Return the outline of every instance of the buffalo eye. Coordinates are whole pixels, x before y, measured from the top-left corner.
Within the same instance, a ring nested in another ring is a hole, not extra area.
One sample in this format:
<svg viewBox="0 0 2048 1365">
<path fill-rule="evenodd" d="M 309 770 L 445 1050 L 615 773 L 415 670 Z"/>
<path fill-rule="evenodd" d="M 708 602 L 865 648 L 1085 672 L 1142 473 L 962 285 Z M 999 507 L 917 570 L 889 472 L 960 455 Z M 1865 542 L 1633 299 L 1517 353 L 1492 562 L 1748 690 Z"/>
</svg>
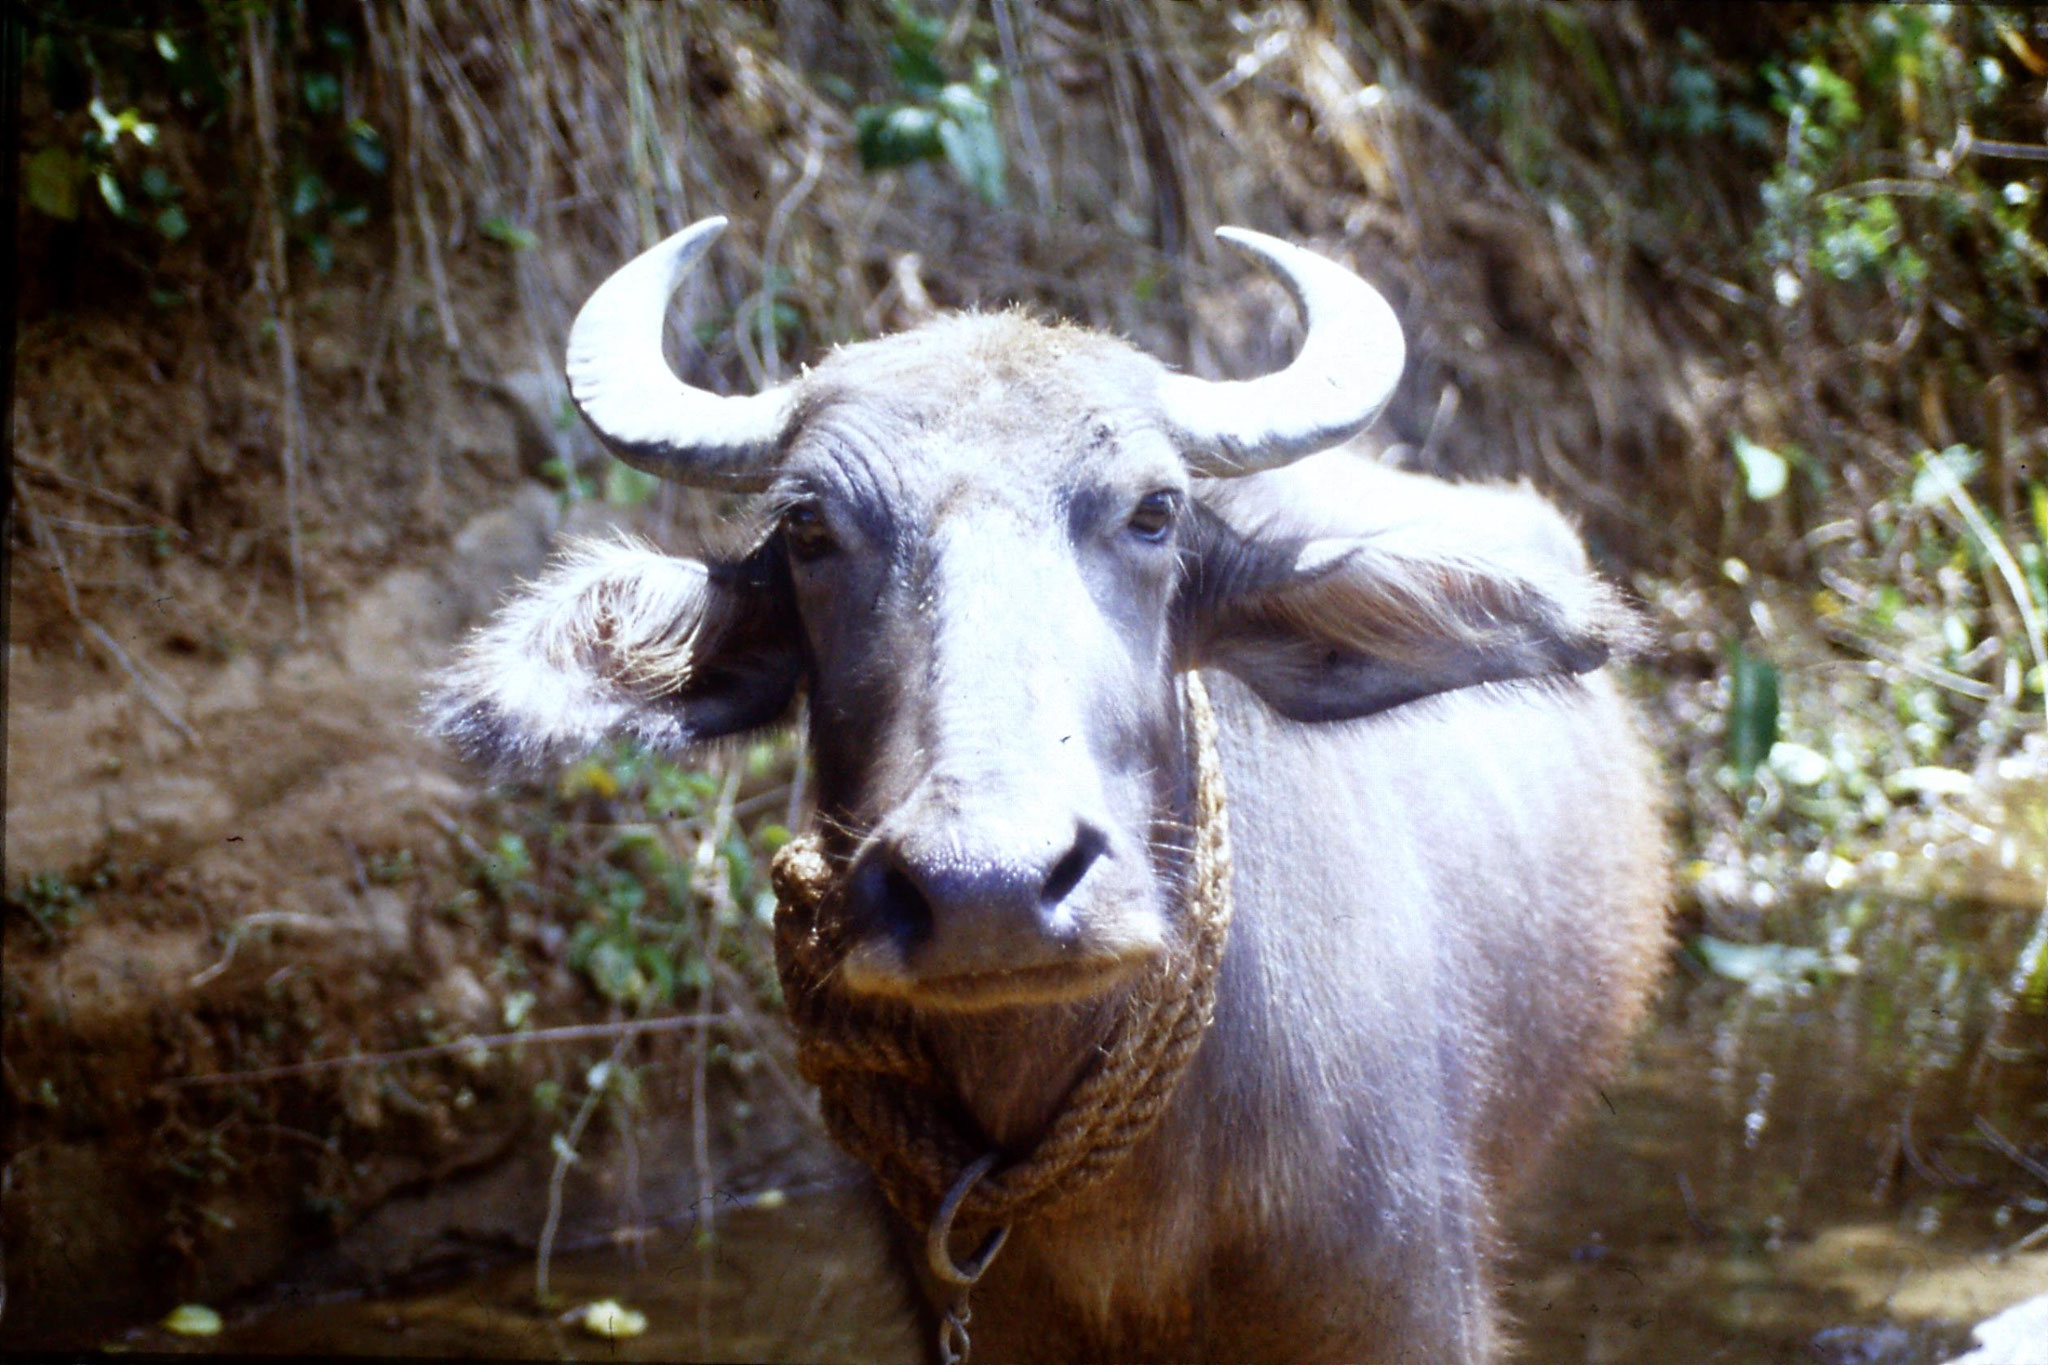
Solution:
<svg viewBox="0 0 2048 1365">
<path fill-rule="evenodd" d="M 1127 523 L 1131 532 L 1142 540 L 1156 543 L 1164 540 L 1172 527 L 1177 513 L 1177 499 L 1171 491 L 1159 490 L 1147 494 L 1139 500 Z"/>
<path fill-rule="evenodd" d="M 803 563 L 813 562 L 831 554 L 838 546 L 821 512 L 813 505 L 800 503 L 788 509 L 782 517 L 782 530 L 785 542 L 793 559 Z"/>
</svg>

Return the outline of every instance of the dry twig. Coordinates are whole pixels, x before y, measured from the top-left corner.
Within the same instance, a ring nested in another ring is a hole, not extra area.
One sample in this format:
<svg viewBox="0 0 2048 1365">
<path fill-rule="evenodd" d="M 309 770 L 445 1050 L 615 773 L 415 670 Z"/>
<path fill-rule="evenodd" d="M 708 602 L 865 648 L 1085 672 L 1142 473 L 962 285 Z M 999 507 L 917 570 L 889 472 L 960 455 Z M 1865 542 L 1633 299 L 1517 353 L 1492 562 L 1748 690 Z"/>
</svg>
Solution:
<svg viewBox="0 0 2048 1365">
<path fill-rule="evenodd" d="M 326 1058 L 257 1069 L 167 1079 L 161 1084 L 172 1089 L 262 1083 L 323 1072 L 402 1063 L 532 1044 L 548 1045 L 605 1039 L 623 1040 L 643 1034 L 705 1028 L 728 1019 L 723 1014 L 690 1014 L 466 1037 L 452 1042 L 409 1049 Z"/>
<path fill-rule="evenodd" d="M 37 509 L 17 481 L 15 488 L 17 500 L 28 515 L 31 533 L 58 574 L 69 614 L 85 635 L 96 643 L 126 675 L 144 701 L 191 746 L 198 747 L 199 737 L 166 696 L 162 685 L 143 664 L 133 658 L 99 623 L 84 613 L 65 555 Z"/>
<path fill-rule="evenodd" d="M 277 117 L 271 69 L 271 34 L 276 17 L 260 18 L 255 7 L 244 12 L 244 38 L 247 48 L 253 110 L 257 126 L 262 228 L 266 244 L 256 276 L 256 290 L 267 298 L 277 353 L 280 421 L 284 431 L 281 452 L 289 559 L 293 589 L 293 604 L 298 633 L 303 638 L 308 627 L 300 512 L 300 488 L 307 433 L 301 396 L 278 175 Z"/>
</svg>

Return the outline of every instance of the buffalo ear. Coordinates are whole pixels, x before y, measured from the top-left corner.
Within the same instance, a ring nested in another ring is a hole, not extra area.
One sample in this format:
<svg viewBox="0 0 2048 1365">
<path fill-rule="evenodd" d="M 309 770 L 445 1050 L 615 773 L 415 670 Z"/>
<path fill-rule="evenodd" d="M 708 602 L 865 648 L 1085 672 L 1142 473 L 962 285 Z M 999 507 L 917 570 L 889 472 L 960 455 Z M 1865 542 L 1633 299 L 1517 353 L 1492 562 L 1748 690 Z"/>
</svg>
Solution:
<svg viewBox="0 0 2048 1365">
<path fill-rule="evenodd" d="M 1585 565 L 1527 553 L 1489 555 L 1484 545 L 1459 545 L 1446 529 L 1411 525 L 1360 536 L 1311 537 L 1241 534 L 1215 516 L 1200 517 L 1196 563 L 1182 611 L 1183 661 L 1191 667 L 1219 667 L 1240 678 L 1275 711 L 1297 721 L 1333 721 L 1365 716 L 1435 694 L 1487 682 L 1560 678 L 1591 672 L 1636 645 L 1638 627 L 1630 610 Z"/>
<path fill-rule="evenodd" d="M 476 760 L 498 767 L 529 766 L 573 756 L 614 737 L 631 737 L 664 752 L 685 750 L 776 722 L 790 711 L 804 676 L 805 660 L 784 558 L 772 539 L 743 561 L 722 563 L 667 556 L 640 542 L 579 543 L 472 635 L 454 663 L 433 681 L 427 700 L 427 726 Z"/>
</svg>

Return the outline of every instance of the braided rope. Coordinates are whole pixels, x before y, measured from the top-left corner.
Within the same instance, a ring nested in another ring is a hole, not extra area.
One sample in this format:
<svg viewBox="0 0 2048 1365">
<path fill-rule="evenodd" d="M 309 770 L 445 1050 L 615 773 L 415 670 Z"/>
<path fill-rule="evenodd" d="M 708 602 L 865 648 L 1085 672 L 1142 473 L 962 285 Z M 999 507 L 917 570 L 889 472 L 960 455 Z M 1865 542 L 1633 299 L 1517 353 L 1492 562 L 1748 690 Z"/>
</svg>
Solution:
<svg viewBox="0 0 2048 1365">
<path fill-rule="evenodd" d="M 776 962 L 798 1041 L 798 1071 L 819 1089 L 823 1116 L 836 1142 L 871 1168 L 892 1205 L 915 1226 L 925 1226 L 963 1171 L 991 1146 L 949 1090 L 910 1006 L 849 995 L 832 978 L 847 949 L 849 926 L 835 908 L 842 880 L 815 837 L 803 837 L 779 851 L 770 872 L 779 903 L 775 921 Z M 955 1215 L 959 1224 L 1006 1224 L 1069 1198 L 1110 1174 L 1157 1122 L 1213 1018 L 1217 977 L 1232 912 L 1226 802 L 1213 711 L 1198 675 L 1186 674 L 1186 714 L 1195 771 L 1195 829 L 1187 943 L 1149 963 L 1119 1012 L 1091 1067 L 1073 1086 L 1048 1130 L 1030 1152 L 999 1165 L 968 1192 Z"/>
</svg>

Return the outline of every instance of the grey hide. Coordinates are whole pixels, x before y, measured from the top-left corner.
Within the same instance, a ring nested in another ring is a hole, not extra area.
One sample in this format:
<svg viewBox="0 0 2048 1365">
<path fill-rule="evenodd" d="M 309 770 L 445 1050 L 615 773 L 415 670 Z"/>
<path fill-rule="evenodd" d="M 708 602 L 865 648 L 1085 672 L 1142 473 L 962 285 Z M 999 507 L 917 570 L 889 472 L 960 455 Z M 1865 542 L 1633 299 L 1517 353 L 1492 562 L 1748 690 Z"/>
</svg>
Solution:
<svg viewBox="0 0 2048 1365">
<path fill-rule="evenodd" d="M 846 986 L 912 1003 L 950 1065 L 960 1098 L 995 1145 L 1027 1146 L 1088 1056 L 1131 970 L 1181 932 L 1190 785 L 1173 675 L 1200 667 L 1217 705 L 1236 862 L 1236 911 L 1213 1027 L 1160 1126 L 1110 1179 L 1052 1215 L 1020 1225 L 973 1298 L 976 1361 L 1492 1361 L 1506 1350 L 1491 1277 L 1502 1211 L 1638 1019 L 1664 947 L 1663 845 L 1654 767 L 1604 666 L 1637 632 L 1557 512 L 1524 489 L 1458 486 L 1398 473 L 1344 449 L 1232 480 L 1194 479 L 1157 404 L 1164 368 L 1118 340 L 1013 314 L 960 316 L 834 353 L 776 400 L 787 407 L 756 549 L 729 563 L 676 558 L 633 543 L 586 546 L 508 605 L 443 676 L 431 704 L 436 727 L 484 763 L 549 763 L 622 733 L 677 752 L 805 715 L 823 827 L 852 867 L 862 935 L 843 972 Z"/>
</svg>

